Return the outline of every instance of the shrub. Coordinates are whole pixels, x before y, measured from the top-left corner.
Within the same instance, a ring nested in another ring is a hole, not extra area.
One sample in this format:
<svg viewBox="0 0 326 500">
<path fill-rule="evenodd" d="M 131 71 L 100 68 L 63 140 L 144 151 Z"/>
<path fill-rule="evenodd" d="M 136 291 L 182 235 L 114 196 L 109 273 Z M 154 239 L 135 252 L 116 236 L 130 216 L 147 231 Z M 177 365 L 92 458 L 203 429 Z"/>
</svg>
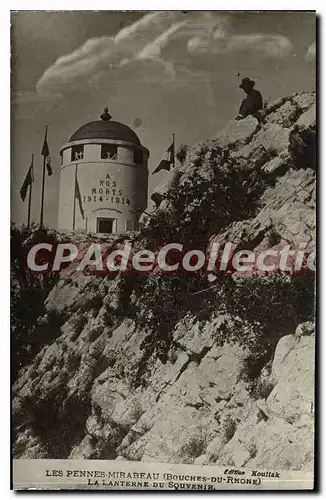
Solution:
<svg viewBox="0 0 326 500">
<path fill-rule="evenodd" d="M 291 164 L 293 168 L 298 169 L 303 168 L 305 169 L 309 167 L 315 170 L 316 168 L 316 132 L 315 128 L 304 129 L 297 126 L 294 126 L 290 134 L 289 139 L 289 151 L 291 159 Z"/>
<path fill-rule="evenodd" d="M 257 400 L 262 399 L 267 399 L 267 398 L 275 387 L 275 381 L 270 377 L 259 377 L 257 381 L 253 382 L 251 386 L 249 391 L 251 396 L 255 399 Z"/>
<path fill-rule="evenodd" d="M 313 276 L 309 275 L 292 276 L 280 275 L 272 276 L 259 276 L 243 277 L 235 279 L 230 278 L 223 282 L 222 288 L 225 299 L 226 311 L 238 317 L 250 327 L 247 334 L 243 335 L 243 326 L 239 331 L 237 341 L 250 349 L 250 354 L 246 360 L 244 371 L 249 380 L 258 377 L 263 365 L 269 361 L 280 338 L 289 333 L 293 333 L 297 325 L 305 321 L 313 320 L 314 314 L 314 301 L 315 281 Z"/>
<path fill-rule="evenodd" d="M 11 336 L 13 357 L 12 370 L 14 379 L 19 370 L 34 357 L 45 344 L 49 343 L 60 334 L 60 327 L 64 320 L 64 316 L 54 312 L 47 314 L 44 304 L 46 297 L 58 280 L 58 273 L 34 273 L 25 265 L 27 252 L 29 247 L 40 242 L 54 243 L 57 238 L 56 232 L 33 225 L 29 229 L 24 226 L 20 228 L 11 223 L 11 292 L 10 296 L 11 314 Z M 36 321 L 44 316 L 40 322 Z"/>
<path fill-rule="evenodd" d="M 182 447 L 180 451 L 180 455 L 183 459 L 183 463 L 193 463 L 194 459 L 202 454 L 206 446 L 206 441 L 200 429 L 196 429 L 195 433 L 190 436 L 188 440 Z"/>
<path fill-rule="evenodd" d="M 133 294 L 135 303 L 130 314 L 127 308 L 123 314 L 134 317 L 137 328 L 143 329 L 149 333 L 145 338 L 140 346 L 144 352 L 142 361 L 134 378 L 134 384 L 144 383 L 144 376 L 148 368 L 148 359 L 155 353 L 164 364 L 168 359 L 168 354 L 172 341 L 174 327 L 189 309 L 200 317 L 204 315 L 208 318 L 210 311 L 207 302 L 207 297 L 193 296 L 194 292 L 205 286 L 205 280 L 199 276 L 180 276 L 151 275 L 147 276 L 135 276 L 133 283 Z"/>
<path fill-rule="evenodd" d="M 221 429 L 224 439 L 225 443 L 229 442 L 233 437 L 236 431 L 236 423 L 234 419 L 230 415 L 226 415 L 222 421 L 221 424 Z"/>
<path fill-rule="evenodd" d="M 179 148 L 176 153 L 176 157 L 179 162 L 183 165 L 186 159 L 187 153 L 189 149 L 189 147 L 185 144 L 181 144 Z"/>
<path fill-rule="evenodd" d="M 187 165 L 187 172 L 182 176 L 176 185 L 172 185 L 165 195 L 165 201 L 164 208 L 159 208 L 151 217 L 150 223 L 142 232 L 142 236 L 148 244 L 161 245 L 171 242 L 180 242 L 186 245 L 204 245 L 211 235 L 222 230 L 232 222 L 255 216 L 257 211 L 260 196 L 267 186 L 269 181 L 266 175 L 259 169 L 250 171 L 226 159 L 221 148 L 210 149 L 204 145 L 191 155 Z"/>
</svg>

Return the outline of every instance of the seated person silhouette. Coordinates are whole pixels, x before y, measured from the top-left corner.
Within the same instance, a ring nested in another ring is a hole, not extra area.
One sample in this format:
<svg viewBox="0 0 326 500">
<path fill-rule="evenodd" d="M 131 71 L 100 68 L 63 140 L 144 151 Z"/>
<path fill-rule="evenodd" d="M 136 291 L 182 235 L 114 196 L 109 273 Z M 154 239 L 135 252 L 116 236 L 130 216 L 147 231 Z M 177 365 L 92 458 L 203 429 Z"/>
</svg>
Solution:
<svg viewBox="0 0 326 500">
<path fill-rule="evenodd" d="M 248 78 L 244 78 L 239 86 L 247 95 L 245 99 L 241 103 L 238 115 L 237 114 L 236 120 L 240 120 L 250 115 L 258 117 L 259 111 L 263 109 L 263 99 L 261 94 L 258 90 L 254 89 L 255 83 L 254 81 Z"/>
</svg>

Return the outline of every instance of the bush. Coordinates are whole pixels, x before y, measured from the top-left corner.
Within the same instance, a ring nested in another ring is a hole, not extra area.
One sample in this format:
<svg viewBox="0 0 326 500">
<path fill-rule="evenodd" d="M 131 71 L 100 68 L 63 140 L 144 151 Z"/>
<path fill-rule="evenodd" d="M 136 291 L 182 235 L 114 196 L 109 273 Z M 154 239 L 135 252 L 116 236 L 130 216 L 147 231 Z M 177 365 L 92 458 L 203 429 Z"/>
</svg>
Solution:
<svg viewBox="0 0 326 500">
<path fill-rule="evenodd" d="M 189 149 L 189 147 L 185 144 L 181 144 L 179 148 L 176 153 L 176 157 L 179 162 L 183 165 L 186 159 L 187 153 Z"/>
<path fill-rule="evenodd" d="M 14 353 L 12 367 L 13 375 L 15 379 L 19 370 L 35 356 L 44 345 L 51 342 L 59 333 L 64 318 L 55 313 L 47 314 L 44 303 L 48 294 L 58 280 L 58 273 L 32 273 L 25 263 L 27 251 L 30 246 L 40 242 L 54 243 L 57 237 L 55 232 L 33 225 L 29 229 L 24 226 L 20 229 L 12 223 L 11 228 L 11 292 L 10 296 L 11 312 L 11 346 Z"/>
<path fill-rule="evenodd" d="M 232 416 L 230 415 L 226 415 L 222 421 L 221 424 L 221 432 L 223 436 L 224 440 L 225 443 L 229 442 L 233 437 L 236 431 L 236 423 Z"/>
<path fill-rule="evenodd" d="M 257 400 L 262 399 L 267 399 L 267 398 L 270 394 L 274 388 L 276 383 L 275 382 L 271 377 L 262 377 L 260 376 L 251 386 L 249 391 L 251 396 L 255 399 Z"/>
<path fill-rule="evenodd" d="M 186 172 L 175 185 L 171 185 L 165 196 L 164 208 L 159 208 L 151 217 L 150 225 L 142 230 L 141 236 L 148 242 L 158 246 L 172 242 L 180 242 L 184 244 L 201 246 L 205 245 L 209 237 L 213 234 L 219 232 L 232 222 L 256 216 L 259 198 L 269 182 L 267 177 L 260 169 L 250 171 L 233 163 L 230 158 L 228 159 L 220 148 L 210 148 L 203 145 L 189 155 Z"/>
<path fill-rule="evenodd" d="M 125 309 L 124 314 L 135 319 L 137 328 L 147 331 L 149 335 L 145 337 L 140 347 L 144 352 L 143 357 L 133 381 L 135 385 L 145 383 L 144 376 L 148 369 L 148 360 L 154 353 L 164 364 L 168 359 L 168 354 L 173 342 L 173 331 L 175 326 L 186 313 L 190 310 L 199 317 L 209 317 L 210 312 L 207 302 L 207 297 L 193 296 L 194 292 L 205 286 L 206 281 L 200 276 L 178 276 L 154 275 L 145 276 L 133 276 L 133 296 L 134 304 L 131 311 Z"/>
<path fill-rule="evenodd" d="M 251 352 L 246 361 L 245 368 L 245 375 L 250 379 L 256 378 L 259 374 L 263 365 L 270 359 L 280 338 L 285 335 L 294 332 L 297 325 L 305 321 L 313 321 L 315 308 L 315 278 L 310 275 L 287 275 L 262 276 L 243 277 L 234 279 L 230 278 L 224 281 L 222 287 L 222 292 L 225 298 L 226 311 L 238 318 L 244 323 L 236 335 L 238 342 L 249 348 Z M 244 324 L 250 325 L 248 331 L 243 336 Z"/>
<path fill-rule="evenodd" d="M 196 458 L 202 454 L 205 449 L 206 445 L 206 441 L 199 429 L 196 429 L 195 433 L 191 435 L 188 440 L 181 448 L 179 454 L 182 458 L 182 463 L 193 463 Z"/>
<path fill-rule="evenodd" d="M 295 126 L 292 130 L 289 137 L 289 151 L 291 158 L 291 164 L 293 168 L 298 169 L 303 168 L 305 169 L 309 167 L 314 170 L 316 170 L 316 132 L 315 128 L 311 128 L 305 129 Z"/>
</svg>

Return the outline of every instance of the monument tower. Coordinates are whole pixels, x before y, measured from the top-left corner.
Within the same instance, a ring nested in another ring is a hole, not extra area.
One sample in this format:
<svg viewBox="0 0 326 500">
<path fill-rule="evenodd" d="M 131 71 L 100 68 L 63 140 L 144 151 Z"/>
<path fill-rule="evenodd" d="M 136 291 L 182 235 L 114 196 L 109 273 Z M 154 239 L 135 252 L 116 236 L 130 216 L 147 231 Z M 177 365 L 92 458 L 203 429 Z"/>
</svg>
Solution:
<svg viewBox="0 0 326 500">
<path fill-rule="evenodd" d="M 91 232 L 100 233 L 114 233 L 137 229 L 139 217 L 146 208 L 147 204 L 148 180 L 148 163 L 149 151 L 140 142 L 139 137 L 127 126 L 113 120 L 106 107 L 99 120 L 87 123 L 79 128 L 70 138 L 60 151 L 61 158 L 58 229 L 63 230 L 85 229 Z"/>
</svg>

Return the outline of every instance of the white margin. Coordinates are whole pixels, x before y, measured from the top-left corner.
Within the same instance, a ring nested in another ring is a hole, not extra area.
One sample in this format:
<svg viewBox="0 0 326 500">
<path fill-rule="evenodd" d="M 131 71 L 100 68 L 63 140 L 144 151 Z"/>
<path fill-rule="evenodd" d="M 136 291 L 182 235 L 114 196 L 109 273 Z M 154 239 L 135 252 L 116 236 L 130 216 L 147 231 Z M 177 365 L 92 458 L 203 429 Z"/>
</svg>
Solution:
<svg viewBox="0 0 326 500">
<path fill-rule="evenodd" d="M 2 387 L 1 408 L 1 476 L 0 486 L 1 498 L 6 499 L 14 495 L 9 490 L 10 452 L 10 386 L 9 381 L 10 365 L 9 334 L 9 282 L 10 278 L 9 237 L 10 203 L 10 124 L 9 120 L 10 112 L 10 75 L 9 70 L 10 36 L 9 32 L 10 18 L 10 10 L 109 10 L 108 5 L 113 10 L 198 10 L 199 3 L 192 0 L 185 1 L 173 0 L 158 1 L 154 3 L 147 0 L 140 0 L 136 2 L 121 0 L 116 6 L 104 1 L 95 1 L 91 2 L 83 0 L 76 1 L 58 0 L 54 3 L 47 0 L 31 1 L 18 0 L 10 2 L 1 2 L 0 13 L 1 41 L 0 45 L 1 63 L 1 116 L 2 120 L 1 135 L 1 150 L 2 154 L 1 175 L 1 193 L 0 197 L 1 231 L 0 261 L 2 265 L 1 280 L 1 328 L 2 334 L 1 355 L 1 383 Z M 229 0 L 226 8 L 216 2 L 210 1 L 200 2 L 200 10 L 316 10 L 320 17 L 319 24 L 320 33 L 319 40 L 319 52 L 321 56 L 319 60 L 319 87 L 320 97 L 319 118 L 321 124 L 325 116 L 325 98 L 321 100 L 325 79 L 325 38 L 322 32 L 326 7 L 325 0 L 321 1 L 305 2 L 299 0 L 285 1 L 281 0 L 253 1 L 248 2 Z M 322 251 L 325 241 L 325 207 L 322 201 L 326 192 L 325 185 L 326 175 L 322 172 L 326 167 L 324 158 L 325 128 L 321 127 L 321 132 L 319 136 L 319 214 L 318 218 L 320 223 L 319 242 L 319 268 L 321 273 L 319 279 L 319 292 L 323 289 L 325 275 L 321 260 Z M 322 339 L 324 332 L 324 321 L 321 312 L 326 310 L 326 295 L 321 294 L 319 307 L 320 321 L 319 327 L 320 367 L 320 378 L 318 386 L 320 390 L 319 399 L 320 414 L 319 419 L 322 428 L 325 421 L 324 403 L 325 399 L 326 366 L 325 343 Z M 323 472 L 325 465 L 325 431 L 317 430 L 317 439 L 323 438 L 321 443 L 320 470 L 321 474 L 320 486 L 325 495 L 325 476 Z M 219 497 L 230 498 L 230 494 L 219 493 Z M 119 494 L 119 498 L 128 498 L 131 494 Z M 286 493 L 279 493 L 278 498 L 287 498 Z M 79 497 L 89 495 L 88 493 L 79 493 Z M 64 493 L 60 498 L 68 498 L 68 494 Z M 43 497 L 46 493 L 42 494 L 38 493 L 37 498 Z M 161 494 L 155 493 L 156 497 Z"/>
</svg>

